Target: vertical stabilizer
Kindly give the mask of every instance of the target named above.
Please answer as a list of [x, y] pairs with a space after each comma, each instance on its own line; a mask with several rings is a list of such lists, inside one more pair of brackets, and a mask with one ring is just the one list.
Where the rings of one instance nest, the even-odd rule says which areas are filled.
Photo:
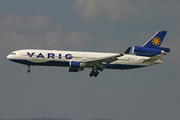
[[152, 48], [158, 48], [161, 44], [167, 32], [168, 31], [158, 31], [155, 35], [148, 40], [143, 46], [143, 47]]
[[163, 55], [168, 52], [170, 52], [170, 49], [168, 48], [160, 47], [161, 44], [167, 32], [168, 31], [158, 31], [155, 35], [150, 38], [142, 47], [138, 46], [134, 46], [132, 52], [136, 54], [137, 55], [142, 56], [146, 56], [150, 57], [155, 56], [159, 54], [163, 54]]

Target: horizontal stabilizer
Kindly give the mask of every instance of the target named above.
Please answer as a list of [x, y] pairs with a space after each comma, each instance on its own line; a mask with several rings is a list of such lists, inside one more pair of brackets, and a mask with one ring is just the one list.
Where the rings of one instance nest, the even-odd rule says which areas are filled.
[[159, 54], [148, 59], [143, 61], [142, 63], [151, 62], [153, 62], [157, 60], [163, 56], [164, 55], [166, 55], [166, 53], [163, 53]]

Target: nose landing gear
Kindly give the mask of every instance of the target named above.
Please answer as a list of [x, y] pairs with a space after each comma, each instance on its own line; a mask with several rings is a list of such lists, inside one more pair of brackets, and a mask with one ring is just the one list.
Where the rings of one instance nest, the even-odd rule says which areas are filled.
[[31, 69], [31, 65], [27, 65], [28, 69], [27, 72], [30, 73], [31, 72], [30, 67]]

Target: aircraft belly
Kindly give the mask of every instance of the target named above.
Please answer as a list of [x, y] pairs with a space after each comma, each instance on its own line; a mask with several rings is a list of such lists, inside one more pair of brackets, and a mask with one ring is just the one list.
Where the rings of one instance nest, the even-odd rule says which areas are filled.
[[124, 64], [103, 64], [105, 65], [107, 69], [130, 69], [142, 67], [146, 67], [142, 65], [138, 65]]
[[59, 61], [51, 60], [43, 62], [38, 62], [40, 61], [36, 62], [30, 61], [29, 60], [25, 60], [21, 59], [22, 60], [18, 59], [12, 59], [11, 61], [19, 63], [26, 65], [32, 65], [47, 66], [64, 66], [68, 67], [69, 66], [69, 62], [67, 61]]

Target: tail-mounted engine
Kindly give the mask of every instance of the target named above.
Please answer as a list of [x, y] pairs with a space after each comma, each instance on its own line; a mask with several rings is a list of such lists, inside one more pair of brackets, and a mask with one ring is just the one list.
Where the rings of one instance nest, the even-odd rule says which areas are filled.
[[136, 55], [145, 56], [149, 56], [149, 57], [157, 55], [163, 53], [170, 52], [170, 49], [168, 48], [158, 47], [154, 48], [150, 48], [144, 47], [134, 46], [132, 52], [136, 54]]
[[84, 64], [80, 62], [77, 62], [71, 61], [69, 65], [68, 72], [75, 72], [82, 71], [84, 68]]

